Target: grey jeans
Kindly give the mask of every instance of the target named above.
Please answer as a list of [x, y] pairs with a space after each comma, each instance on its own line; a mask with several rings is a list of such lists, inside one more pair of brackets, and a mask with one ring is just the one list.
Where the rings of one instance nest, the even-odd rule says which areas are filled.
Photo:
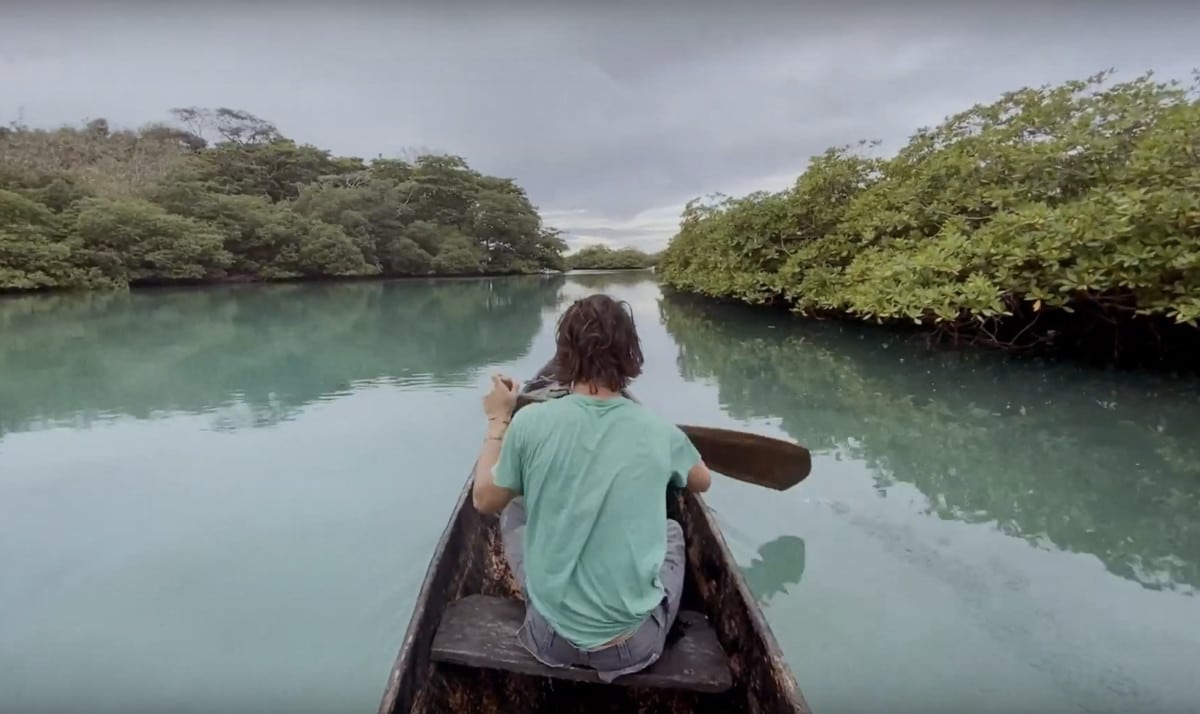
[[[660, 574], [665, 593], [661, 602], [634, 632], [620, 642], [592, 650], [581, 649], [554, 631], [553, 627], [531, 605], [527, 605], [524, 622], [517, 635], [522, 644], [537, 660], [550, 667], [580, 666], [594, 669], [603, 681], [610, 682], [620, 676], [642, 670], [652, 665], [661, 656], [668, 633], [678, 613], [682, 594], [686, 557], [683, 530], [677, 521], [666, 519], [667, 548]], [[500, 516], [501, 536], [507, 560], [522, 590], [526, 589], [523, 536], [526, 522], [526, 514], [522, 499], [518, 498], [510, 502]]]

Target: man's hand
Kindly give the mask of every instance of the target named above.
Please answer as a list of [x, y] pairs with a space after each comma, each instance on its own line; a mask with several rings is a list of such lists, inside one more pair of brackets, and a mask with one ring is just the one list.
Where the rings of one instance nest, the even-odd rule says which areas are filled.
[[515, 408], [520, 387], [520, 383], [515, 380], [495, 373], [492, 377], [492, 388], [483, 398], [483, 410], [488, 420], [507, 421]]
[[487, 433], [476, 464], [472, 489], [474, 506], [481, 514], [499, 513], [516, 494], [508, 489], [495, 485], [493, 470], [496, 466], [511, 416], [515, 407], [520, 386], [516, 380], [499, 375], [493, 375], [491, 389], [483, 398], [483, 410], [488, 419]]

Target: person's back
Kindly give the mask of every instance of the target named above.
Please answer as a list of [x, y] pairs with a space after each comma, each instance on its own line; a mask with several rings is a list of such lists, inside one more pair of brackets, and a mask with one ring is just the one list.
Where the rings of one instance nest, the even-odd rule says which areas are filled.
[[[574, 303], [559, 323], [554, 377], [572, 392], [562, 397], [523, 408], [507, 424], [504, 410], [515, 397], [515, 386], [500, 381], [484, 401], [490, 424], [496, 424], [476, 467], [475, 504], [484, 513], [503, 509], [501, 527], [506, 553], [530, 604], [520, 639], [546, 665], [591, 665], [607, 678], [642, 669], [658, 658], [682, 594], [684, 547], [681, 527], [666, 517], [667, 485], [705, 490], [710, 476], [694, 447], [680, 429], [619, 393], [640, 371], [642, 357], [630, 314], [601, 294]], [[502, 438], [503, 448], [493, 457], [487, 445]]]
[[[632, 629], [652, 611], [664, 595], [657, 577], [666, 552], [666, 491], [669, 480], [682, 487], [687, 471], [696, 461], [687, 439], [672, 440], [673, 426], [640, 405], [621, 397], [603, 399], [572, 393], [543, 404], [527, 407], [516, 415], [506, 438], [520, 440], [520, 476], [519, 485], [529, 517], [525, 540], [526, 589], [531, 601], [558, 632], [583, 648], [597, 647]], [[510, 486], [501, 476], [518, 472], [504, 461], [504, 453], [497, 469], [497, 485]]]

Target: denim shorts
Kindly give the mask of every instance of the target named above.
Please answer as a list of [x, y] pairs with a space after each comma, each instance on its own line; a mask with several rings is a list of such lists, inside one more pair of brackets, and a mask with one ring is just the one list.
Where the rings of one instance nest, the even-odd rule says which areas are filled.
[[[635, 631], [615, 643], [589, 650], [578, 647], [555, 631], [551, 624], [531, 605], [527, 605], [524, 621], [517, 635], [523, 646], [539, 661], [549, 667], [583, 667], [595, 670], [602, 681], [610, 682], [620, 676], [640, 671], [654, 664], [662, 654], [667, 635], [678, 613], [682, 594], [686, 557], [683, 531], [678, 522], [668, 519], [665, 526], [667, 530], [667, 549], [659, 577], [664, 589], [664, 598]], [[526, 586], [525, 579], [523, 539], [526, 516], [522, 500], [518, 498], [509, 503], [500, 516], [501, 535], [507, 560], [523, 591]]]

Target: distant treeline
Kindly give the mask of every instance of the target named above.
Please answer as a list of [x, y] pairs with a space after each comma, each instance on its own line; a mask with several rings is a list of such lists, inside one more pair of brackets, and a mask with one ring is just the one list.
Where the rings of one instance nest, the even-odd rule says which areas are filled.
[[344, 157], [284, 137], [272, 123], [236, 109], [173, 109], [176, 124], [153, 124], [137, 130], [112, 130], [103, 118], [81, 127], [39, 130], [16, 124], [0, 129], [0, 290], [104, 287], [159, 283], [367, 276], [510, 274], [564, 269], [565, 244], [556, 231], [545, 227], [523, 189], [511, 180], [480, 174], [455, 155], [420, 155], [411, 160]]
[[787, 190], [689, 204], [658, 269], [666, 287], [753, 303], [783, 304], [803, 315], [858, 318], [879, 323], [920, 325], [932, 331], [931, 339], [988, 344], [1012, 351], [1073, 353], [1108, 362], [1200, 364], [1200, 86], [1153, 82], [1149, 75], [1114, 84], [1108, 71], [1084, 80], [1009, 92], [994, 103], [974, 106], [936, 127], [920, 129], [894, 157], [878, 158], [846, 146], [825, 151]]
[[641, 269], [649, 268], [655, 265], [658, 259], [658, 254], [648, 254], [637, 249], [631, 248], [614, 249], [598, 245], [584, 248], [573, 254], [566, 256], [566, 262], [569, 269], [578, 270], [608, 270]]

